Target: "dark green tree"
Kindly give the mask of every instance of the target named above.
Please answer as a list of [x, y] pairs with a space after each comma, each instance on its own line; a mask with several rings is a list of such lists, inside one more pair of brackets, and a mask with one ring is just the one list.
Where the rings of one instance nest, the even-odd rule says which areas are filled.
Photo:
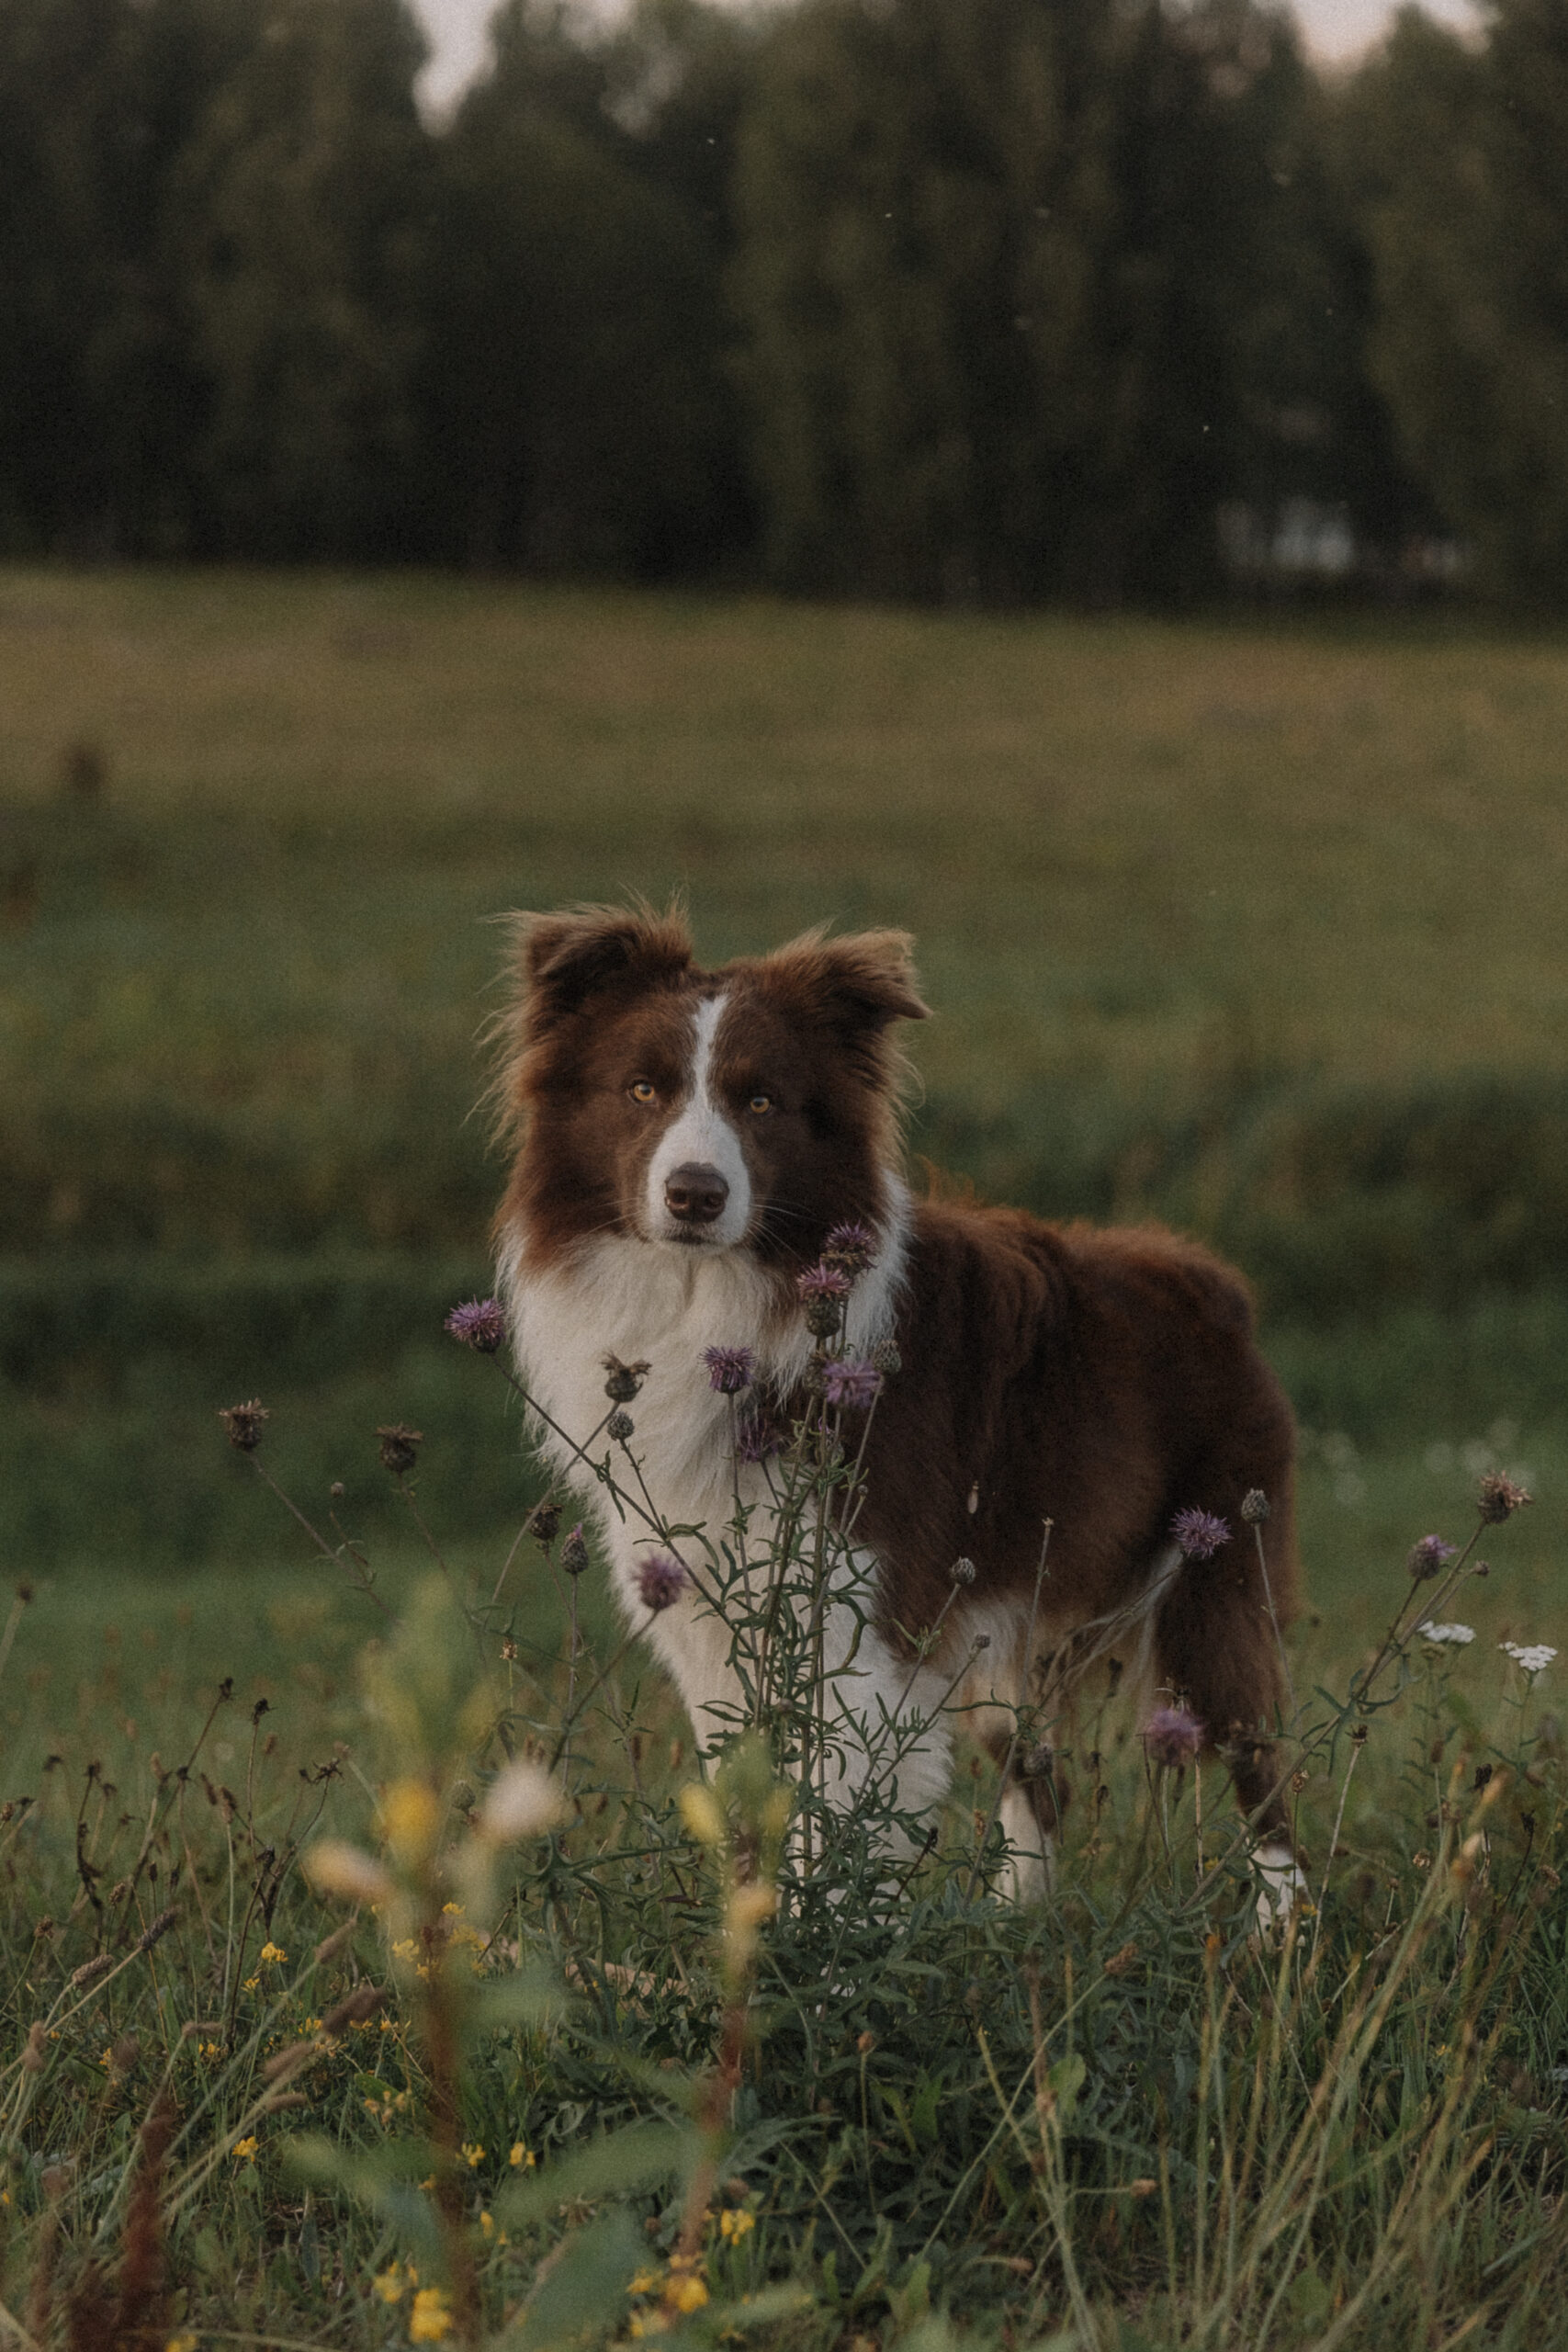
[[724, 372], [718, 234], [652, 147], [658, 108], [676, 96], [674, 77], [649, 88], [628, 35], [598, 39], [579, 32], [562, 11], [517, 1], [497, 19], [495, 72], [469, 95], [442, 142], [428, 300], [431, 329], [424, 402], [435, 534], [459, 560], [552, 571], [585, 569], [652, 578], [712, 563], [734, 548], [741, 505], [736, 404]]
[[1412, 470], [1472, 550], [1481, 584], [1516, 595], [1557, 602], [1568, 594], [1568, 0], [1492, 0], [1483, 44], [1477, 50], [1411, 9], [1402, 16], [1385, 52], [1361, 74], [1348, 104], [1347, 146], [1375, 263], [1377, 311], [1371, 358]]
[[402, 0], [269, 0], [263, 34], [213, 96], [173, 175], [168, 209], [194, 361], [206, 383], [208, 417], [195, 460], [212, 534], [220, 550], [263, 557], [403, 553], [417, 469], [413, 388], [421, 345], [429, 157], [412, 92], [423, 45]]
[[1291, 439], [1325, 372], [1309, 318], [1331, 266], [1297, 181], [1313, 133], [1310, 85], [1287, 20], [1236, 0], [1182, 9], [1075, 0], [809, 0], [780, 22], [742, 138], [738, 299], [749, 330], [746, 364], [772, 569], [798, 582], [914, 595], [1181, 594], [1211, 585], [1216, 564], [1215, 507], [1224, 495], [1270, 492], [1291, 469]]

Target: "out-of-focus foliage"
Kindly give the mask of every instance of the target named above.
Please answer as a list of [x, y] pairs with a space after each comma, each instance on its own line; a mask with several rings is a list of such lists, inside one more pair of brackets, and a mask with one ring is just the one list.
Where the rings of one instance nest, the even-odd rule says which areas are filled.
[[1562, 0], [1495, 0], [1481, 41], [1462, 43], [1414, 13], [1349, 82], [1316, 78], [1284, 13], [1252, 0], [807, 0], [741, 13], [707, 0], [643, 0], [615, 24], [558, 0], [504, 0], [491, 69], [448, 120], [421, 119], [413, 95], [423, 45], [405, 0], [8, 0], [0, 14], [0, 548], [26, 552], [433, 560], [551, 574], [766, 577], [791, 587], [943, 601], [1174, 599], [1279, 579], [1284, 516], [1337, 517], [1361, 582], [1470, 573], [1487, 589], [1549, 598], [1568, 587], [1568, 17]]
[[1347, 153], [1376, 266], [1371, 371], [1390, 403], [1408, 460], [1451, 524], [1466, 535], [1489, 585], [1553, 598], [1568, 588], [1568, 8], [1562, 0], [1490, 0], [1484, 44], [1465, 42], [1407, 8], [1382, 59], [1365, 72], [1347, 100]]
[[810, 0], [780, 26], [744, 135], [739, 286], [753, 431], [775, 570], [795, 582], [914, 595], [1010, 596], [1057, 590], [1098, 599], [1210, 586], [1216, 564], [1215, 506], [1225, 496], [1320, 489], [1317, 447], [1336, 441], [1354, 361], [1314, 332], [1337, 266], [1325, 227], [1310, 83], [1287, 23], [1235, 0], [1179, 13], [1079, 0], [1046, 10], [1031, 0]]

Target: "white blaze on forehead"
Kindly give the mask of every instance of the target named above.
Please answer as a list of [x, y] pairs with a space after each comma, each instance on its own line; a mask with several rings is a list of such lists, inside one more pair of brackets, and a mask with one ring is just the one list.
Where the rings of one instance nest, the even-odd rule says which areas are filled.
[[[715, 1099], [710, 1081], [715, 1043], [727, 999], [722, 995], [702, 999], [695, 1008], [686, 1089], [682, 1102], [656, 1148], [648, 1172], [646, 1196], [647, 1229], [651, 1237], [673, 1239], [684, 1232], [700, 1231], [709, 1246], [730, 1247], [743, 1238], [750, 1223], [751, 1186], [738, 1133]], [[719, 1217], [709, 1226], [684, 1228], [671, 1216], [664, 1199], [665, 1184], [675, 1170], [689, 1163], [715, 1168], [729, 1186], [728, 1198]]]

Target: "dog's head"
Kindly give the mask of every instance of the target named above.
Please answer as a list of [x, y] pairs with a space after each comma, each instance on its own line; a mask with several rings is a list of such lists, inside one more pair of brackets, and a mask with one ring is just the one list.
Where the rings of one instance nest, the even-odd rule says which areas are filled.
[[705, 971], [694, 963], [691, 937], [679, 917], [592, 908], [517, 919], [517, 1003], [507, 1024], [503, 1100], [522, 1140], [502, 1223], [537, 1262], [604, 1232], [633, 1236], [655, 1247], [694, 1253], [743, 1249], [781, 1268], [812, 1263], [833, 1223], [879, 1220], [896, 1156], [898, 1061], [887, 1032], [897, 1019], [924, 1017], [904, 933], [878, 931], [834, 940], [812, 933], [767, 956]]

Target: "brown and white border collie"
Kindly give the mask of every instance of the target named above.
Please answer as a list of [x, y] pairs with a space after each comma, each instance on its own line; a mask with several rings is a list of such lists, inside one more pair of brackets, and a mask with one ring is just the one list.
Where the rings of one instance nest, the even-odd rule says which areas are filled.
[[[745, 1346], [781, 1401], [798, 1388], [809, 1351], [795, 1284], [836, 1224], [863, 1223], [879, 1245], [850, 1303], [849, 1344], [857, 1354], [892, 1340], [902, 1360], [871, 1420], [858, 1535], [874, 1560], [875, 1611], [854, 1660], [867, 1711], [930, 1705], [931, 1725], [898, 1770], [898, 1804], [916, 1812], [941, 1800], [950, 1774], [950, 1719], [936, 1704], [972, 1656], [954, 1706], [1001, 1760], [1032, 1675], [1084, 1647], [1145, 1668], [1145, 1688], [1181, 1700], [1230, 1764], [1241, 1805], [1258, 1819], [1266, 1905], [1295, 1880], [1269, 1740], [1280, 1697], [1278, 1646], [1256, 1548], [1235, 1521], [1249, 1488], [1268, 1496], [1271, 1601], [1283, 1622], [1294, 1597], [1290, 1408], [1255, 1346], [1242, 1281], [1201, 1248], [1162, 1230], [1052, 1226], [1017, 1210], [911, 1197], [900, 1170], [895, 1023], [926, 1017], [903, 933], [804, 937], [767, 956], [703, 969], [680, 917], [608, 908], [517, 918], [518, 989], [502, 1086], [521, 1142], [497, 1226], [502, 1286], [524, 1385], [562, 1430], [581, 1440], [604, 1419], [605, 1355], [651, 1366], [636, 1408], [637, 1446], [654, 1506], [669, 1523], [722, 1528], [735, 1510], [729, 1400], [711, 1385], [705, 1350]], [[712, 1736], [739, 1702], [726, 1625], [694, 1591], [651, 1618], [637, 1593], [648, 1528], [617, 1513], [570, 1451], [547, 1436], [543, 1451], [594, 1510], [620, 1600], [673, 1675], [700, 1738]], [[1057, 1790], [1039, 1772], [1007, 1788], [1000, 1809], [1021, 1894], [1043, 1884]], [[1207, 1559], [1185, 1555], [1171, 1536], [1173, 1515], [1193, 1510], [1230, 1521], [1236, 1538]], [[942, 1648], [919, 1661], [906, 1630], [934, 1626], [948, 1601]], [[764, 1472], [741, 1468], [743, 1498], [765, 1505]], [[963, 1555], [977, 1574], [953, 1608], [953, 1566]], [[1036, 1572], [1044, 1518], [1054, 1523], [1043, 1588]]]

